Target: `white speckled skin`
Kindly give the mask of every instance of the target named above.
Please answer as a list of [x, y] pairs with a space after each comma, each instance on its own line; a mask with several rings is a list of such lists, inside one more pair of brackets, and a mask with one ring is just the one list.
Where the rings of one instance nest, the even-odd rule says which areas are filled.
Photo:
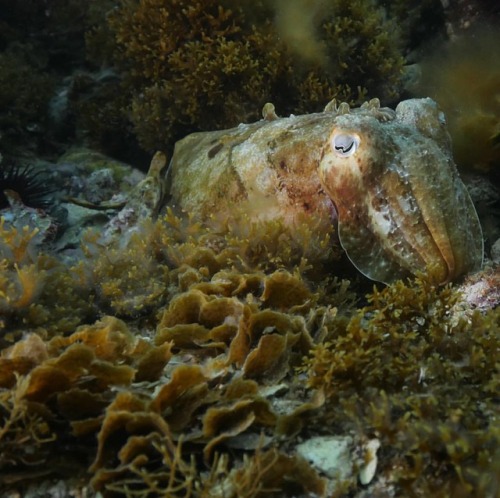
[[[464, 273], [481, 268], [483, 246], [482, 233], [474, 207], [453, 163], [444, 117], [431, 99], [414, 99], [401, 102], [395, 110], [380, 108], [376, 100], [352, 111], [345, 105], [329, 104], [323, 113], [278, 118], [266, 107], [266, 119], [229, 130], [192, 134], [177, 143], [169, 171], [171, 183], [171, 203], [202, 219], [215, 215], [230, 219], [237, 210], [244, 210], [250, 220], [279, 219], [291, 225], [309, 215], [326, 230], [337, 215], [340, 241], [350, 259], [361, 272], [375, 280], [386, 282], [431, 268], [435, 278], [441, 282], [449, 281]], [[354, 145], [346, 156], [335, 150], [335, 137], [340, 134], [342, 147], [348, 147], [350, 136]]]

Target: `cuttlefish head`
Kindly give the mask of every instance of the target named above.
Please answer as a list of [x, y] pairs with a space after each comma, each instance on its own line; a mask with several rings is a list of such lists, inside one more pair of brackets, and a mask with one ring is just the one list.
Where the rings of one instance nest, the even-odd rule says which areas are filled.
[[319, 174], [325, 190], [334, 202], [338, 216], [338, 232], [341, 243], [349, 258], [360, 271], [371, 279], [387, 283], [417, 273], [432, 273], [433, 279], [440, 283], [446, 283], [465, 273], [481, 268], [483, 253], [483, 240], [481, 228], [474, 206], [452, 160], [450, 142], [444, 119], [435, 102], [430, 99], [414, 99], [401, 102], [394, 113], [387, 109], [383, 112], [368, 109], [340, 114], [335, 118], [331, 133], [322, 153]]

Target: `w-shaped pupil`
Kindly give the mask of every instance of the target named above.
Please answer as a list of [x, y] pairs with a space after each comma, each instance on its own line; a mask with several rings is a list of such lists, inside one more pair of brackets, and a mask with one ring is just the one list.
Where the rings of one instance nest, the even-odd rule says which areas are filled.
[[359, 140], [356, 136], [345, 134], [339, 134], [333, 137], [333, 147], [336, 153], [341, 156], [349, 156], [353, 155], [356, 151], [359, 144]]
[[352, 141], [349, 145], [348, 147], [342, 146], [344, 145], [339, 146], [335, 146], [335, 149], [344, 153], [346, 153], [350, 151], [354, 145], [354, 141]]

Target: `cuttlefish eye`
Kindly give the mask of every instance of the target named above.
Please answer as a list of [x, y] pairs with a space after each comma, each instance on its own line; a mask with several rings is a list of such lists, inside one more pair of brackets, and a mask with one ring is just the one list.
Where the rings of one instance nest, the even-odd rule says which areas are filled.
[[341, 157], [348, 157], [353, 155], [357, 150], [359, 146], [360, 141], [358, 136], [354, 134], [342, 133], [336, 133], [332, 138], [332, 147], [336, 154]]

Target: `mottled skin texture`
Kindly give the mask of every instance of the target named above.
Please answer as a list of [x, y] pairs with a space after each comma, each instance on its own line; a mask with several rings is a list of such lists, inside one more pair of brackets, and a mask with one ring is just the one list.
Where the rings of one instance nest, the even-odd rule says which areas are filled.
[[172, 179], [171, 193], [174, 202], [190, 213], [203, 218], [214, 215], [231, 217], [236, 207], [247, 214], [250, 220], [282, 219], [287, 223], [294, 223], [300, 216], [309, 214], [325, 221], [325, 225], [331, 226], [335, 213], [332, 201], [323, 190], [318, 173], [318, 166], [324, 144], [328, 138], [331, 117], [323, 113], [292, 117], [286, 119], [264, 120], [229, 130], [192, 134], [177, 143], [170, 167]]
[[415, 99], [401, 102], [395, 110], [380, 108], [376, 99], [358, 109], [351, 110], [344, 104], [338, 107], [333, 102], [321, 113], [278, 119], [272, 106], [266, 105], [263, 120], [229, 130], [193, 134], [177, 143], [169, 170], [172, 202], [188, 212], [205, 219], [213, 215], [230, 219], [238, 210], [244, 210], [250, 220], [279, 219], [291, 224], [310, 215], [325, 231], [337, 217], [340, 242], [353, 263], [362, 273], [375, 280], [387, 282], [413, 274], [430, 270], [437, 281], [447, 282], [467, 272], [479, 269], [482, 263], [483, 241], [477, 214], [452, 160], [450, 142], [443, 115], [431, 99]]

